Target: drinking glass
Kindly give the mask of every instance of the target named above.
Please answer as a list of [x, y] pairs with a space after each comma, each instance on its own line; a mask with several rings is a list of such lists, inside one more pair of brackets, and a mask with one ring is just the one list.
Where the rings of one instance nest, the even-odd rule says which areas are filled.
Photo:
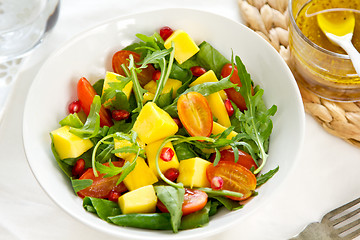
[[40, 43], [45, 35], [54, 25], [58, 17], [59, 9], [59, 0], [0, 0], [0, 63], [22, 57], [28, 53]]

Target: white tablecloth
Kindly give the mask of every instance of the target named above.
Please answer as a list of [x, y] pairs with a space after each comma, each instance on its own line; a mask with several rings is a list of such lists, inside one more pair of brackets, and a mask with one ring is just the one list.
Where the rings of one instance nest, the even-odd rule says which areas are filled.
[[[236, 0], [155, 0], [151, 1], [141, 0], [108, 0], [104, 1], [92, 0], [62, 0], [61, 5], [60, 16], [56, 26], [43, 43], [29, 58], [25, 59], [4, 117], [0, 124], [0, 239], [13, 240], [22, 239], [63, 239], [72, 240], [85, 239], [89, 240], [104, 239], [110, 240], [115, 238], [90, 228], [69, 216], [52, 201], [39, 186], [27, 163], [22, 141], [22, 121], [24, 104], [29, 86], [41, 65], [50, 53], [75, 35], [113, 17], [154, 9], [169, 7], [184, 7], [205, 10], [219, 14], [238, 21], [241, 19]], [[237, 239], [272, 240], [287, 239], [299, 232], [308, 222], [320, 220], [323, 215], [330, 210], [359, 196], [360, 192], [360, 150], [324, 131], [322, 127], [310, 116], [306, 116], [306, 126], [305, 141], [302, 153], [292, 174], [265, 206], [236, 226], [208, 239]]]

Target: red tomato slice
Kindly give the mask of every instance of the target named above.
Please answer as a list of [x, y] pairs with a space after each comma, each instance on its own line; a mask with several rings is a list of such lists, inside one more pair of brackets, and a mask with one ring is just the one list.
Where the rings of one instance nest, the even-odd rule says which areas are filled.
[[[140, 61], [140, 55], [134, 52], [126, 50], [120, 50], [113, 55], [112, 62], [113, 71], [121, 75], [126, 76], [121, 66], [123, 64], [125, 64], [125, 66], [129, 66], [129, 55], [132, 54], [134, 58], [135, 63]], [[149, 64], [147, 68], [143, 69], [142, 70], [138, 75], [138, 79], [141, 85], [143, 86], [151, 80], [155, 71], [155, 68], [151, 65]]]
[[[97, 94], [95, 90], [90, 83], [85, 77], [83, 77], [78, 81], [77, 88], [77, 94], [82, 108], [86, 115], [88, 115], [90, 111], [91, 105], [93, 101], [93, 99]], [[99, 113], [100, 117], [100, 125], [103, 126], [112, 126], [113, 124], [110, 114], [107, 111], [102, 105]]]
[[[183, 216], [184, 216], [202, 209], [206, 205], [208, 197], [206, 193], [200, 190], [194, 189], [189, 189], [185, 188], [184, 202], [183, 203], [182, 208]], [[157, 206], [161, 212], [168, 212], [168, 211], [164, 204], [160, 201], [157, 201]]]
[[177, 107], [180, 120], [183, 125], [191, 136], [203, 136], [207, 137], [211, 134], [213, 126], [213, 120], [211, 111], [207, 100], [204, 96], [199, 93], [195, 92], [189, 92], [189, 93], [181, 95], [178, 100]]
[[[91, 186], [78, 192], [78, 195], [82, 198], [86, 196], [98, 198], [106, 198], [109, 194], [111, 190], [114, 190], [120, 193], [121, 193], [127, 190], [127, 189], [122, 181], [119, 185], [116, 185], [117, 182], [120, 176], [121, 175], [117, 175], [112, 177], [106, 178], [102, 177], [106, 174], [101, 174], [97, 177], [94, 176], [93, 170], [94, 169], [90, 168], [85, 171], [85, 173], [79, 178], [80, 180], [85, 179], [89, 179], [93, 180], [93, 182]], [[123, 161], [119, 161], [115, 162], [111, 162], [117, 167], [122, 167], [124, 163]], [[105, 163], [104, 165], [109, 166], [109, 163]]]
[[[233, 88], [228, 88], [230, 89], [224, 89], [229, 99], [234, 102], [237, 107], [242, 111], [247, 110], [246, 104], [243, 96]], [[240, 88], [242, 85], [241, 81], [238, 75], [238, 71], [236, 65], [233, 72], [233, 73], [230, 79], [231, 82], [238, 85]], [[222, 77], [226, 77], [229, 76], [232, 70], [232, 65], [229, 63], [228, 63], [224, 65], [222, 69], [221, 74]]]
[[[247, 153], [243, 151], [239, 150], [239, 158], [237, 162], [239, 164], [245, 167], [250, 170], [253, 166], [255, 170], [256, 168], [257, 170], [257, 166], [255, 162], [251, 156]], [[221, 157], [220, 156], [220, 161], [228, 161], [235, 162], [235, 160], [234, 153], [232, 149], [227, 149], [220, 151]], [[214, 152], [209, 159], [212, 163], [214, 161], [215, 157], [216, 154]]]
[[223, 185], [222, 190], [227, 190], [242, 193], [244, 197], [238, 198], [240, 197], [233, 197], [227, 196], [228, 198], [239, 201], [249, 198], [252, 194], [256, 187], [256, 178], [254, 174], [246, 168], [234, 162], [226, 161], [222, 161], [215, 166], [212, 164], [208, 166], [206, 172], [209, 183], [215, 176], [223, 178]]

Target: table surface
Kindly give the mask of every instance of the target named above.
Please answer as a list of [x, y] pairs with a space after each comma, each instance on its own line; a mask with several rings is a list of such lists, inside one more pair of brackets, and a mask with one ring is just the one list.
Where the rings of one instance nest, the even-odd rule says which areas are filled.
[[[82, 239], [93, 240], [103, 238], [104, 234], [93, 229], [77, 221], [62, 210], [47, 196], [35, 179], [27, 162], [22, 141], [22, 126], [23, 110], [27, 92], [35, 75], [49, 54], [77, 34], [111, 18], [122, 15], [135, 13], [143, 11], [168, 7], [183, 7], [204, 10], [222, 15], [237, 21], [242, 21], [236, 0], [156, 0], [152, 1], [140, 0], [125, 1], [113, 0], [102, 1], [92, 0], [63, 0], [57, 25], [40, 46], [25, 60], [15, 83], [15, 90], [10, 97], [8, 106], [0, 125], [0, 145], [1, 161], [0, 174], [1, 178], [0, 185], [0, 239], [12, 240], [25, 239]], [[308, 223], [320, 220], [322, 216], [330, 210], [360, 196], [360, 180], [359, 176], [360, 162], [360, 151], [346, 142], [327, 133], [311, 116], [307, 115], [306, 120], [305, 139], [302, 152], [297, 162], [295, 171], [267, 203], [235, 228], [228, 229], [223, 233], [206, 239], [232, 239], [236, 238], [247, 239], [272, 240], [287, 239], [301, 231]], [[109, 240], [116, 239], [111, 236], [105, 236]]]

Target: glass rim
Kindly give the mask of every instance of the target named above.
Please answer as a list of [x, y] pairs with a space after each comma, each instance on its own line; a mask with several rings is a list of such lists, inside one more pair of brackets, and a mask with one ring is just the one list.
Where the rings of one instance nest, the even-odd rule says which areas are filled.
[[[292, 2], [295, 0], [289, 0], [288, 8], [290, 21], [295, 30], [300, 37], [312, 47], [321, 52], [330, 56], [345, 59], [350, 59], [350, 57], [348, 55], [344, 54], [336, 53], [328, 50], [319, 46], [313, 42], [308, 38], [304, 35], [296, 23], [293, 13]], [[308, 0], [306, 3], [306, 4], [312, 1], [313, 0]]]
[[41, 0], [41, 5], [39, 9], [38, 13], [31, 18], [29, 19], [25, 22], [20, 25], [17, 26], [13, 26], [9, 28], [0, 29], [0, 33], [3, 34], [5, 34], [9, 32], [15, 31], [28, 26], [32, 24], [42, 18], [44, 13], [46, 12], [47, 8], [48, 0]]

